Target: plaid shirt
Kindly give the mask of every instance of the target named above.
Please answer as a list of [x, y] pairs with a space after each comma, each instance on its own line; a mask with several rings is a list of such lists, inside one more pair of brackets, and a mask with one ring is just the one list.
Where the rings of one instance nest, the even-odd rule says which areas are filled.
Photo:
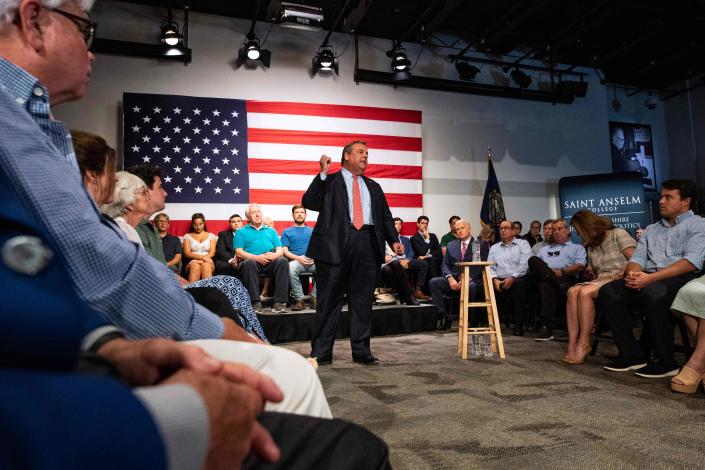
[[194, 302], [193, 298], [180, 288], [172, 272], [150, 256], [140, 247], [127, 241], [118, 230], [103, 221], [80, 179], [68, 129], [64, 124], [51, 119], [48, 91], [29, 73], [0, 58], [0, 171], [10, 184], [2, 190], [13, 191], [37, 223], [52, 236], [53, 250], [66, 266], [75, 289], [80, 298], [133, 338], [168, 337], [180, 340], [223, 337], [223, 324], [219, 318]]

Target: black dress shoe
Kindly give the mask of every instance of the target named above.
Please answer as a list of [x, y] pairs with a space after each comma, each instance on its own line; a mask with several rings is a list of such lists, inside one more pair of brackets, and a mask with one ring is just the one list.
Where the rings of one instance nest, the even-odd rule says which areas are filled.
[[332, 363], [332, 356], [325, 356], [321, 357], [315, 357], [316, 361], [319, 366], [327, 365], [331, 365]]
[[379, 364], [379, 360], [372, 355], [371, 353], [366, 353], [368, 354], [358, 355], [353, 355], [353, 362], [362, 364], [369, 365]]

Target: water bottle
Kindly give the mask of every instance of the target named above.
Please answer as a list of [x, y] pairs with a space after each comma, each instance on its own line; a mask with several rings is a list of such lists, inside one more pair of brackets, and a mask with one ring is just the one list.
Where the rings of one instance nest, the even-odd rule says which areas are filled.
[[477, 262], [481, 261], [480, 250], [480, 244], [478, 240], [474, 239], [472, 243], [472, 260], [473, 262]]
[[471, 335], [470, 340], [470, 347], [471, 345], [470, 355], [475, 357], [479, 357], [481, 352], [480, 349], [479, 340], [479, 336], [477, 335]]

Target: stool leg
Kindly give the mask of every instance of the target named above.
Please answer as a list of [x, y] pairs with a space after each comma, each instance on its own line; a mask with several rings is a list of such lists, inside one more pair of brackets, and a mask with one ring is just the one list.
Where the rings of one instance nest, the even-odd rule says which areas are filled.
[[[493, 320], [495, 325], [497, 325], [494, 336], [496, 337], [497, 345], [498, 350], [500, 359], [504, 359], [505, 355], [501, 329], [498, 316], [496, 300], [493, 289], [489, 289], [489, 295], [492, 312]], [[485, 282], [490, 282], [490, 267], [486, 265], [485, 270]]]
[[496, 326], [494, 321], [493, 310], [490, 300], [490, 289], [493, 289], [490, 284], [491, 283], [491, 279], [488, 274], [489, 267], [487, 267], [483, 273], [483, 281], [484, 299], [487, 304], [486, 309], [488, 325], [490, 332], [491, 348], [492, 353], [497, 351], [496, 339], [494, 332], [496, 330]]
[[468, 355], [468, 327], [469, 323], [468, 312], [468, 304], [469, 298], [468, 294], [469, 284], [469, 267], [463, 267], [463, 270], [461, 278], [461, 299], [463, 322], [463, 326], [461, 331], [462, 341], [462, 359], [467, 359]]

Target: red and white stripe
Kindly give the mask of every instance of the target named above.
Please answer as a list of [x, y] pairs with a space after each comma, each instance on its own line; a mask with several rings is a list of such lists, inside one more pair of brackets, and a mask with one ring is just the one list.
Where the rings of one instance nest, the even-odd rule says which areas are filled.
[[[355, 106], [278, 102], [248, 101], [248, 163], [251, 203], [259, 204], [265, 217], [271, 217], [278, 232], [292, 224], [291, 207], [300, 202], [303, 194], [320, 168], [318, 163], [322, 153], [332, 158], [332, 171], [339, 170], [342, 149], [344, 145], [354, 140], [366, 141], [369, 149], [369, 163], [365, 175], [371, 177], [382, 186], [392, 213], [405, 221], [403, 233], [412, 234], [416, 229], [415, 219], [422, 213], [423, 202], [422, 179], [422, 136], [420, 111]], [[209, 232], [226, 229], [229, 215], [237, 213], [244, 217], [246, 204], [201, 204], [195, 209], [205, 215]], [[187, 232], [195, 206], [191, 204], [175, 204], [168, 204], [165, 210], [172, 220], [170, 232], [180, 236]], [[306, 220], [313, 225], [318, 214], [309, 210]]]

